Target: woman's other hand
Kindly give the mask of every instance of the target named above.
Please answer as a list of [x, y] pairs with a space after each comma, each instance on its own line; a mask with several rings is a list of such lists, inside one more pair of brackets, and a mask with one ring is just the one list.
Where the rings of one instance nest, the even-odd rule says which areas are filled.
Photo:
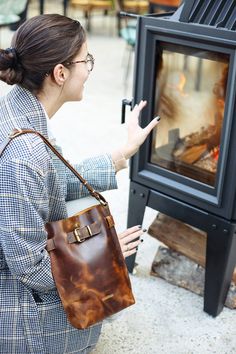
[[138, 150], [152, 130], [158, 123], [160, 119], [160, 117], [155, 117], [145, 128], [141, 128], [139, 124], [139, 117], [140, 113], [147, 103], [147, 101], [145, 101], [141, 100], [140, 103], [135, 105], [130, 115], [128, 122], [128, 135], [127, 142], [120, 150], [123, 155], [126, 159], [128, 159], [134, 155]]
[[143, 230], [142, 231], [141, 226], [136, 226], [129, 228], [123, 232], [118, 235], [118, 237], [121, 248], [123, 255], [125, 258], [137, 252], [138, 247], [143, 241], [144, 240], [140, 239], [141, 235], [147, 230]]

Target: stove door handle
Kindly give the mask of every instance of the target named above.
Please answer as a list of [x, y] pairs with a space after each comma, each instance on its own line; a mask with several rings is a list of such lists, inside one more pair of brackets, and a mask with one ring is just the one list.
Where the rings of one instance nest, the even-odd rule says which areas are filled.
[[130, 110], [132, 110], [133, 106], [133, 99], [129, 100], [127, 99], [123, 99], [122, 101], [122, 105], [121, 120], [121, 124], [125, 123], [126, 110], [126, 106], [130, 106]]

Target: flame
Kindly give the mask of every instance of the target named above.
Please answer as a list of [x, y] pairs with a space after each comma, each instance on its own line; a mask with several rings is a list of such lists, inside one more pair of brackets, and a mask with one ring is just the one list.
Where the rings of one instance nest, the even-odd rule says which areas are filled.
[[184, 89], [186, 82], [186, 76], [181, 72], [180, 74], [179, 72], [178, 78], [178, 82], [176, 84], [172, 84], [168, 85], [171, 89], [174, 89], [178, 91], [181, 95], [182, 96], [188, 96], [188, 95], [185, 91], [184, 93]]
[[218, 99], [217, 101], [217, 105], [219, 113], [222, 115], [222, 119], [223, 117], [225, 105], [225, 101], [222, 99]]
[[186, 83], [186, 78], [184, 74], [182, 73], [180, 73], [179, 80], [179, 82], [177, 86], [177, 89], [182, 93], [184, 89], [184, 87]]
[[210, 154], [211, 152], [211, 157], [216, 161], [218, 161], [219, 157], [219, 146], [215, 147], [211, 150]]
[[224, 108], [225, 104], [225, 101], [222, 99], [218, 99], [217, 102], [218, 102], [218, 106], [222, 108]]

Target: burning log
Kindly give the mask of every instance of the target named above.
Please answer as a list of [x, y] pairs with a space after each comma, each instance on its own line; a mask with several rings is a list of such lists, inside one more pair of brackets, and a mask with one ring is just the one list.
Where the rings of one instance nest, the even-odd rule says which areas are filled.
[[[195, 91], [197, 90], [190, 80], [192, 66], [201, 64], [201, 73], [203, 69], [201, 60], [195, 61], [188, 59], [188, 67], [181, 71], [181, 63], [187, 58], [178, 54], [178, 60], [174, 61], [177, 65], [173, 65], [173, 57], [170, 61], [171, 53], [160, 50], [157, 73], [157, 83], [156, 112], [162, 116], [164, 120], [158, 129], [159, 133], [163, 128], [162, 137], [158, 136], [157, 141], [153, 141], [153, 161], [166, 167], [164, 160], [169, 164], [168, 167], [179, 173], [195, 179], [200, 177], [200, 181], [214, 185], [219, 155], [219, 150], [224, 113], [226, 92], [228, 73], [228, 64], [222, 63], [213, 67], [212, 76], [209, 84], [203, 87], [200, 93]], [[166, 142], [167, 132], [169, 134], [172, 130], [179, 128], [180, 134], [173, 147], [170, 141]], [[190, 107], [190, 103], [195, 104], [195, 99], [196, 93], [202, 99], [202, 107], [207, 107], [204, 109], [196, 106], [193, 114]], [[190, 119], [193, 124], [188, 125]], [[208, 94], [208, 101], [205, 100]], [[222, 70], [219, 76], [219, 70]], [[188, 118], [188, 124], [185, 123]]]
[[219, 155], [219, 136], [218, 131], [215, 126], [210, 126], [207, 128], [202, 128], [200, 132], [196, 132], [189, 135], [183, 138], [178, 140], [173, 151], [173, 156], [176, 162], [181, 163], [181, 162], [189, 165], [193, 165], [202, 169], [215, 173], [217, 168], [217, 164]]
[[183, 162], [188, 164], [192, 164], [200, 159], [207, 150], [207, 145], [205, 144], [201, 145], [198, 145], [190, 147], [186, 149], [180, 154], [178, 156], [178, 151], [175, 151], [174, 154], [179, 160]]

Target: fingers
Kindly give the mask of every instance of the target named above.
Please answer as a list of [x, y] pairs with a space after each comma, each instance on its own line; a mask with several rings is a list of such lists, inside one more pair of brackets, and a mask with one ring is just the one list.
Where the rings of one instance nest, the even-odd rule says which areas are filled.
[[118, 235], [119, 239], [122, 239], [130, 235], [131, 235], [136, 232], [141, 231], [142, 234], [141, 226], [140, 225], [136, 225], [136, 226], [126, 229], [126, 230]]
[[128, 137], [126, 145], [120, 149], [127, 160], [131, 157], [137, 152], [139, 148], [144, 142], [147, 137], [150, 133], [156, 126], [158, 123], [160, 119], [159, 117], [154, 118], [145, 128], [142, 128], [139, 123], [139, 116], [142, 109], [146, 106], [147, 102], [147, 101], [142, 100], [137, 104], [136, 104], [131, 113], [131, 115], [128, 122]]
[[124, 258], [131, 256], [131, 255], [136, 253], [137, 251], [137, 249], [136, 248], [126, 251], [122, 251], [122, 253]]
[[132, 242], [132, 241], [137, 239], [141, 237], [144, 231], [139, 229], [139, 230], [129, 234], [124, 237], [121, 241], [121, 243], [127, 244], [128, 243]]
[[143, 241], [139, 239], [139, 240], [125, 244], [121, 247], [123, 255], [125, 258], [137, 252], [138, 248], [138, 247], [141, 243]]
[[[139, 103], [134, 106], [132, 113], [132, 118], [131, 120], [132, 124], [137, 124], [137, 120], [140, 113], [142, 109], [146, 106], [147, 102], [148, 101], [141, 100]], [[158, 116], [157, 115], [143, 130], [143, 131], [145, 134], [146, 137], [158, 123], [160, 121], [160, 117]]]
[[131, 256], [131, 255], [136, 253], [137, 251], [136, 247], [135, 249], [130, 250], [128, 251], [122, 252], [124, 257], [125, 258]]
[[137, 250], [138, 246], [144, 241], [140, 239], [140, 238], [143, 233], [147, 231], [146, 230], [142, 230], [140, 226], [135, 226], [126, 230], [118, 235], [119, 240], [122, 252], [124, 257], [127, 257], [133, 254], [138, 251]]
[[138, 105], [139, 110], [141, 110], [146, 106], [147, 102], [146, 100], [141, 100]]
[[144, 129], [144, 130], [147, 136], [155, 127], [156, 127], [160, 120], [160, 119], [159, 115], [158, 117], [155, 117]]
[[147, 102], [146, 100], [142, 100], [137, 104], [135, 105], [133, 109], [137, 109], [141, 110], [146, 106]]
[[136, 113], [138, 115], [146, 105], [147, 103], [147, 101], [143, 100], [142, 100], [138, 103], [140, 104], [136, 104], [133, 109], [132, 112]]

